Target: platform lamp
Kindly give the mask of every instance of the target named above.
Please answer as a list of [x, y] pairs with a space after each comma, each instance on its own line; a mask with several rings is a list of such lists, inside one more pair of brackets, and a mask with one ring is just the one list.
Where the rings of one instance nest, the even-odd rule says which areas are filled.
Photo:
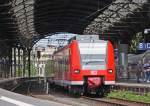
[[[144, 40], [145, 41], [147, 41], [148, 40], [149, 41], [150, 40], [148, 36], [149, 33], [150, 35], [150, 29], [144, 29], [144, 35], [145, 33]], [[147, 40], [146, 40], [146, 39], [147, 39]]]
[[150, 29], [144, 29], [144, 34], [148, 34], [150, 31]]

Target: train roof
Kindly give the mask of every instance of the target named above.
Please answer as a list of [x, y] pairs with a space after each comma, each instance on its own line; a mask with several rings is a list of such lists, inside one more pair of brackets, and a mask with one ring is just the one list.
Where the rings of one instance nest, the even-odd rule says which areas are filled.
[[80, 40], [77, 42], [81, 43], [107, 43], [109, 41], [103, 40], [96, 40], [90, 39], [92, 40], [82, 40], [84, 41]]
[[[79, 43], [107, 43], [109, 41], [103, 40], [95, 40], [91, 39], [93, 40], [74, 40], [72, 41], [77, 41]], [[69, 44], [59, 49], [52, 54], [56, 54], [61, 51], [68, 47]]]

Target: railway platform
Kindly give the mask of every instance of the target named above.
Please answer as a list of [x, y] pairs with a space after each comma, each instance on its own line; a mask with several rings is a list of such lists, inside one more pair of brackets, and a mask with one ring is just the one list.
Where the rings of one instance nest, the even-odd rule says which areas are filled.
[[150, 84], [148, 83], [134, 83], [122, 82], [118, 82], [114, 85], [117, 86], [123, 86], [134, 87], [145, 88], [143, 87], [147, 88], [150, 88]]
[[0, 89], [0, 106], [68, 106], [66, 105], [61, 103], [57, 103], [52, 101], [42, 100], [35, 98], [26, 96], [19, 94], [14, 93], [9, 91], [3, 90], [5, 89]]
[[146, 83], [142, 83], [128, 82], [117, 82], [112, 88], [112, 90], [120, 90], [131, 91], [135, 93], [144, 95], [150, 92], [150, 84]]

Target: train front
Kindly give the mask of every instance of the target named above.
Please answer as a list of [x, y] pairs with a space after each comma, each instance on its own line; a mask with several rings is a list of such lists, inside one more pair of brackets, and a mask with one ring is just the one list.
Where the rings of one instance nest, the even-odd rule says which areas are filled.
[[79, 74], [79, 75], [76, 74], [75, 73], [73, 78], [76, 80], [84, 81], [83, 82], [84, 88], [84, 92], [87, 93], [93, 93], [100, 94], [102, 95], [109, 87], [109, 85], [113, 85], [115, 82], [115, 68], [114, 53], [112, 44], [108, 41], [106, 41], [100, 40], [102, 41], [94, 42], [79, 42], [78, 44], [80, 56], [80, 69], [76, 69], [81, 72]]

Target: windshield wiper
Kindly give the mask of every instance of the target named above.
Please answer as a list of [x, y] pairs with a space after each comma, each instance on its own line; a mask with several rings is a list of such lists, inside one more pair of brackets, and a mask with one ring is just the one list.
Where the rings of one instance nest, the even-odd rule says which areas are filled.
[[104, 61], [89, 61], [84, 63], [87, 64], [85, 65], [92, 63], [97, 63], [102, 62]]

